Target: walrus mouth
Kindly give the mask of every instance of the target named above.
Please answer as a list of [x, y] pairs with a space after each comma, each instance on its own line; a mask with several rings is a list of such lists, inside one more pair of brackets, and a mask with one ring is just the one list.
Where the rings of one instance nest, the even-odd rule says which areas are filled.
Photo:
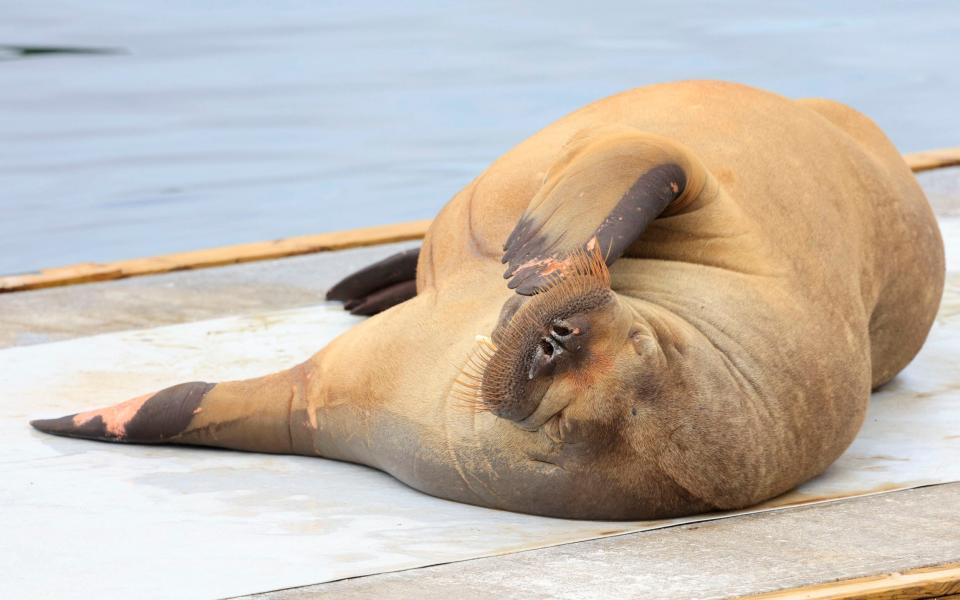
[[452, 391], [454, 397], [467, 405], [519, 423], [536, 411], [556, 375], [581, 363], [586, 353], [590, 334], [590, 313], [603, 308], [613, 301], [609, 272], [599, 250], [580, 250], [563, 261], [564, 267], [541, 289], [515, 312], [506, 323], [501, 323], [491, 337], [477, 335], [477, 344], [461, 370]]

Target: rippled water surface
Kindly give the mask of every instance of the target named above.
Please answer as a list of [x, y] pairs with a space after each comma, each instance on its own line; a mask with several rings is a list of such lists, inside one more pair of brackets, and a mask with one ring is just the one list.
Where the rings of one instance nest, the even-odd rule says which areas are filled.
[[154, 3], [109, 0], [91, 2], [0, 0], [0, 274], [74, 262], [102, 261], [428, 217], [500, 153], [553, 120], [591, 100], [632, 87], [665, 80], [707, 78], [738, 80], [792, 96], [828, 96], [851, 104], [877, 120], [903, 151], [960, 144], [960, 3], [955, 1], [900, 3], [872, 2], [671, 2], [617, 1], [526, 3], [321, 2], [185, 1]]

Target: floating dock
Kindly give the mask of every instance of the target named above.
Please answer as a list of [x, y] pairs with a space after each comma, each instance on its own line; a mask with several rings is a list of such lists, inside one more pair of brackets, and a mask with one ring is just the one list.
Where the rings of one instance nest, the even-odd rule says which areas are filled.
[[[109, 404], [147, 384], [156, 387], [193, 372], [229, 376], [291, 364], [355, 321], [334, 305], [324, 306], [324, 291], [346, 273], [417, 242], [411, 234], [387, 244], [352, 243], [345, 249], [303, 254], [206, 268], [0, 294], [0, 390], [4, 390], [0, 428], [7, 442], [0, 455], [2, 543], [0, 547], [0, 595], [7, 597], [114, 595], [201, 597], [253, 594], [272, 599], [397, 597], [442, 598], [560, 597], [720, 598], [761, 595], [773, 598], [929, 597], [960, 593], [960, 483], [892, 486], [914, 488], [839, 500], [800, 497], [797, 505], [738, 515], [708, 515], [693, 524], [662, 523], [642, 532], [637, 524], [573, 522], [491, 511], [426, 497], [371, 469], [316, 459], [244, 454], [216, 450], [107, 445], [45, 436], [28, 429], [27, 419], [59, 411], [63, 402], [84, 402], [89, 406]], [[949, 270], [937, 337], [885, 397], [924, 384], [926, 373], [954, 378], [917, 393], [917, 411], [925, 394], [960, 403], [960, 334], [960, 311], [960, 168], [945, 168], [918, 175], [940, 219], [948, 248]], [[904, 473], [894, 449], [871, 457], [877, 482]], [[931, 437], [960, 436], [953, 411], [925, 432]], [[942, 481], [959, 479], [944, 471]]]

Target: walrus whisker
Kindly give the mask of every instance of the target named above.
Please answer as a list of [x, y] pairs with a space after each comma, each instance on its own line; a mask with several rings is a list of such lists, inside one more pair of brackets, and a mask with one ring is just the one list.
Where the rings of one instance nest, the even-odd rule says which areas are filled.
[[491, 407], [482, 399], [482, 386], [484, 373], [489, 362], [498, 348], [489, 336], [476, 335], [474, 347], [461, 367], [451, 387], [450, 396], [456, 406], [478, 412], [488, 411]]

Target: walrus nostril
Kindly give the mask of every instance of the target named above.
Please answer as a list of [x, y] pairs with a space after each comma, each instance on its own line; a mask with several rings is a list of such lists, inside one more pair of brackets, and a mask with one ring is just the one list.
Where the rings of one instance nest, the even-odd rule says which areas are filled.
[[540, 340], [540, 346], [544, 354], [548, 357], [552, 356], [554, 352], [554, 347], [552, 343], [547, 339], [545, 338]]
[[528, 381], [532, 380], [541, 375], [547, 375], [551, 373], [559, 356], [565, 352], [564, 347], [557, 341], [550, 337], [544, 337], [539, 340], [532, 356], [527, 374]]
[[566, 352], [579, 352], [583, 346], [582, 340], [576, 339], [583, 334], [583, 329], [572, 322], [568, 320], [555, 320], [550, 326], [548, 332], [547, 340], [557, 348]]

